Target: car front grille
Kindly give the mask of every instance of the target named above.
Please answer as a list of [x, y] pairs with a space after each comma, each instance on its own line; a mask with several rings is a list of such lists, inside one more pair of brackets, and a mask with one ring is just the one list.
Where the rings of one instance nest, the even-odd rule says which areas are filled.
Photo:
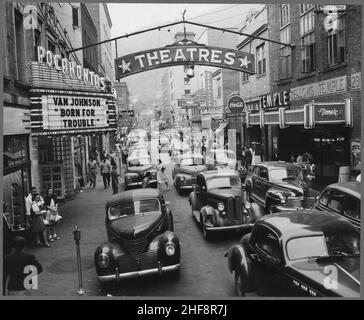
[[288, 197], [285, 206], [292, 208], [294, 208], [301, 207], [302, 205], [302, 200], [300, 198], [292, 197]]
[[136, 271], [141, 270], [145, 270], [158, 267], [158, 255], [156, 250], [153, 250], [136, 255], [119, 255], [117, 258], [117, 263], [119, 272], [123, 273]]
[[144, 237], [137, 239], [131, 239], [133, 240], [127, 239], [122, 239], [122, 246], [127, 250], [129, 254], [139, 254], [145, 251], [146, 248], [148, 244], [148, 236], [144, 236]]

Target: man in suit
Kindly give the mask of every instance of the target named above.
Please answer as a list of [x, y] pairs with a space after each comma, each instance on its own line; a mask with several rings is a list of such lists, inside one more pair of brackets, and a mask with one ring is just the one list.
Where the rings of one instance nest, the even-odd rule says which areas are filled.
[[28, 295], [31, 288], [36, 289], [37, 282], [36, 284], [37, 279], [33, 277], [30, 281], [31, 275], [36, 276], [40, 274], [43, 270], [42, 266], [36, 259], [34, 255], [24, 253], [23, 250], [25, 246], [26, 242], [25, 238], [20, 236], [16, 236], [13, 242], [13, 246], [15, 250], [13, 253], [4, 257], [3, 267], [4, 283], [4, 294], [7, 288], [7, 295], [16, 296], [23, 296]]

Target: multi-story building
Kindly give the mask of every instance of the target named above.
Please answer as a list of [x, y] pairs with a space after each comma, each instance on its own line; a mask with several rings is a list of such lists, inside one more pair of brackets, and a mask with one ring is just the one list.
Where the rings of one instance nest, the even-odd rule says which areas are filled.
[[130, 95], [128, 87], [126, 82], [115, 82], [114, 81], [113, 86], [116, 92], [117, 100], [116, 98], [116, 103], [118, 112], [122, 111], [123, 110], [129, 110], [130, 108]]
[[[305, 152], [310, 152], [317, 167], [317, 177], [322, 183], [337, 181], [340, 167], [345, 166], [357, 171], [360, 163], [358, 156], [360, 150], [361, 114], [360, 85], [361, 69], [360, 61], [361, 43], [361, 6], [347, 5], [344, 10], [336, 13], [320, 5], [281, 4], [268, 6], [268, 10], [279, 22], [278, 29], [273, 19], [268, 20], [269, 39], [278, 39], [286, 45], [279, 45], [277, 62], [275, 55], [271, 50], [267, 56], [257, 49], [256, 56], [257, 80], [264, 65], [271, 77], [265, 94], [260, 97], [257, 93], [256, 105], [247, 103], [249, 113], [247, 119], [248, 133], [248, 141], [258, 140], [261, 133], [261, 142], [265, 147], [264, 159], [270, 159], [273, 151], [278, 154], [278, 159], [287, 160]], [[247, 85], [241, 87], [247, 90], [254, 76], [247, 78]], [[277, 71], [267, 69], [272, 64], [278, 66]], [[255, 88], [263, 87], [255, 83]], [[269, 60], [273, 58], [276, 63]]]
[[[267, 39], [279, 41], [279, 31], [278, 16], [276, 6], [268, 4], [262, 7], [252, 10], [246, 16], [241, 32], [252, 35], [252, 37], [245, 36], [237, 46], [237, 50], [255, 53], [255, 75], [249, 75], [246, 73], [240, 73], [240, 94], [244, 99], [247, 111], [253, 113], [259, 113], [261, 108], [260, 101], [261, 97], [268, 95], [273, 92], [273, 86], [275, 77], [278, 71], [278, 61], [279, 45], [262, 39]], [[266, 142], [271, 135], [272, 127], [247, 126], [244, 118], [242, 117], [237, 127], [241, 126], [243, 130], [241, 132], [241, 145], [248, 144], [253, 147], [255, 154], [260, 154], [263, 159], [269, 159], [269, 155], [273, 153], [272, 146]]]
[[14, 229], [25, 226], [25, 207], [24, 198], [28, 195], [31, 186], [35, 186], [42, 194], [50, 187], [62, 198], [71, 197], [74, 193], [86, 180], [87, 159], [90, 153], [89, 144], [92, 136], [97, 136], [116, 129], [115, 109], [112, 94], [108, 92], [103, 77], [82, 66], [83, 58], [83, 51], [71, 52], [82, 45], [80, 4], [68, 3], [47, 3], [27, 4], [8, 2], [5, 5], [4, 38], [5, 57], [4, 88], [4, 171], [4, 211]]
[[[108, 8], [106, 3], [85, 3], [85, 5], [88, 10], [97, 30], [97, 43], [111, 38], [111, 32], [112, 22], [109, 13]], [[97, 61], [98, 65], [97, 72], [105, 77], [111, 81], [115, 80], [114, 69], [114, 62], [111, 42], [96, 47], [97, 55]]]
[[[82, 48], [98, 42], [98, 34], [97, 29], [93, 20], [85, 4], [81, 2], [81, 17], [82, 39]], [[83, 50], [83, 66], [97, 73], [98, 68], [97, 51], [97, 47], [93, 46]]]

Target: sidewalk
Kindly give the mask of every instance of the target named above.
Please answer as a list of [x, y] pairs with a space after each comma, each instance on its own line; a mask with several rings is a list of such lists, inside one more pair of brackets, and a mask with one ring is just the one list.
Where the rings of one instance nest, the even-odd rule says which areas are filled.
[[[57, 233], [62, 239], [51, 243], [52, 248], [40, 247], [27, 247], [26, 252], [34, 254], [43, 267], [43, 272], [39, 277], [39, 286], [38, 290], [33, 292], [33, 296], [77, 296], [78, 282], [76, 247], [73, 237], [73, 230], [77, 224], [81, 231], [81, 244], [80, 248], [82, 260], [82, 265], [83, 287], [86, 291], [86, 295], [100, 295], [99, 286], [94, 266], [94, 252], [98, 245], [106, 240], [105, 225], [105, 201], [112, 196], [112, 188], [105, 189], [99, 175], [95, 189], [86, 187], [84, 191], [78, 194], [75, 200], [67, 202], [60, 207], [60, 214], [63, 218], [57, 228]], [[119, 185], [119, 190], [121, 190], [122, 185]]]

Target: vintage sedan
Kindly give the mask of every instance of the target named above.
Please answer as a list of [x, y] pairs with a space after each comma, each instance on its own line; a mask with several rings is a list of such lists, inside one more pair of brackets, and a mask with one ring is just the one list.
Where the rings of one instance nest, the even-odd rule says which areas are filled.
[[148, 154], [142, 153], [137, 153], [128, 157], [125, 172], [125, 190], [141, 187], [144, 179], [147, 172], [150, 172], [151, 176], [151, 181], [150, 186], [157, 189], [157, 169], [156, 165], [151, 163], [151, 158]]
[[189, 199], [192, 215], [199, 224], [202, 230], [203, 236], [207, 240], [211, 237], [211, 233], [226, 230], [232, 230], [241, 231], [245, 229], [249, 231], [255, 221], [264, 214], [263, 210], [257, 204], [248, 202], [241, 187], [241, 182], [237, 171], [229, 170], [210, 170], [198, 174], [196, 178], [196, 183], [194, 191], [190, 194]]
[[319, 210], [323, 210], [333, 212], [343, 216], [349, 220], [355, 226], [360, 230], [361, 216], [360, 212], [361, 200], [361, 182], [342, 182], [340, 183], [335, 183], [328, 186], [323, 190], [316, 203], [315, 208]]
[[180, 268], [180, 246], [179, 239], [173, 231], [173, 218], [172, 213], [160, 192], [152, 188], [140, 190], [132, 190], [116, 194], [106, 202], [106, 229], [108, 241], [102, 244], [96, 249], [94, 258], [95, 266], [98, 278], [101, 283], [113, 282], [132, 277], [173, 272], [172, 274], [178, 276]]
[[196, 175], [201, 172], [207, 170], [207, 166], [205, 164], [205, 160], [201, 154], [193, 154], [189, 153], [189, 154], [180, 155], [180, 156], [176, 158], [174, 166], [172, 172], [172, 176], [174, 183], [174, 185], [178, 193], [181, 193], [182, 190], [188, 190], [193, 189], [193, 187], [196, 182]]
[[222, 169], [227, 169], [236, 170], [237, 168], [237, 163], [236, 154], [235, 152], [231, 150], [221, 149], [212, 149], [206, 152], [206, 163], [208, 167], [209, 170]]
[[239, 297], [253, 291], [262, 296], [305, 296], [318, 297], [327, 296], [360, 297], [360, 235], [357, 229], [344, 218], [336, 214], [314, 210], [296, 210], [289, 212], [282, 212], [265, 216], [256, 222], [251, 233], [243, 236], [239, 244], [233, 245], [225, 255], [228, 259], [228, 267], [230, 272], [234, 274], [236, 293]]
[[251, 168], [245, 182], [246, 189], [250, 198], [265, 208], [266, 213], [271, 213], [288, 210], [295, 208], [312, 208], [319, 193], [308, 187], [307, 183], [304, 179], [302, 168], [291, 163], [280, 161], [269, 161], [257, 164]]

